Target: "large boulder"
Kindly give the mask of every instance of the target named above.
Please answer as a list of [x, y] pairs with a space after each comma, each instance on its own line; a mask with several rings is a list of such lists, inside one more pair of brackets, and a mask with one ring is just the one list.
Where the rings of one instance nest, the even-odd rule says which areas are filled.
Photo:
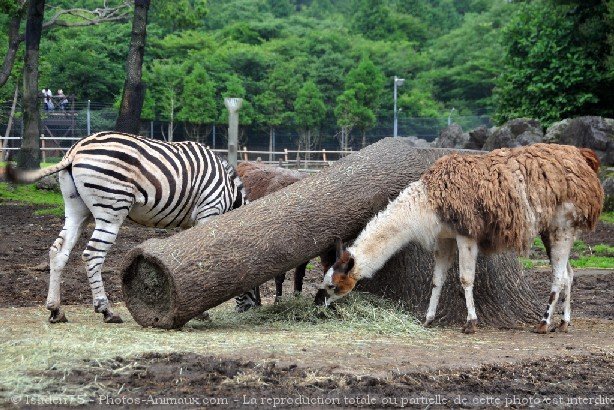
[[406, 137], [407, 142], [412, 146], [414, 147], [421, 148], [432, 148], [431, 143], [423, 139], [421, 139], [415, 136], [408, 136], [410, 137]]
[[468, 132], [469, 138], [467, 143], [464, 148], [469, 149], [481, 150], [483, 147], [486, 141], [491, 135], [491, 130], [485, 126], [481, 126], [473, 130]]
[[61, 191], [58, 179], [57, 174], [44, 177], [35, 183], [36, 188], [42, 190], [46, 190], [60, 193]]
[[469, 134], [464, 133], [460, 125], [456, 124], [452, 124], [447, 127], [443, 129], [440, 133], [438, 137], [433, 143], [434, 146], [438, 148], [464, 148], [469, 139]]
[[488, 151], [500, 148], [510, 148], [534, 144], [543, 141], [544, 135], [540, 122], [532, 119], [521, 118], [508, 121], [500, 127], [494, 129], [483, 145], [482, 149]]
[[609, 212], [614, 211], [614, 177], [609, 177], [604, 180], [602, 184], [604, 189], [605, 197], [603, 212]]
[[547, 132], [548, 142], [564, 144], [590, 148], [596, 152], [603, 164], [610, 166], [614, 164], [614, 119], [605, 118], [597, 116], [585, 116], [559, 122], [552, 125]]

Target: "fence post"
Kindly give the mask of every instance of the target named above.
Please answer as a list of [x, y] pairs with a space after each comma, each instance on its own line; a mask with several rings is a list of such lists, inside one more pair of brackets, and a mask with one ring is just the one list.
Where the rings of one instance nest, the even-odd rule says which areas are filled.
[[289, 162], [288, 155], [288, 149], [286, 148], [284, 148], [284, 160], [286, 163]]
[[45, 163], [46, 163], [46, 155], [45, 144], [44, 133], [41, 133], [41, 145], [42, 149], [41, 150], [42, 158], [42, 162]]
[[88, 98], [87, 102], [86, 121], [86, 130], [88, 136], [91, 135], [91, 118], [90, 105], [90, 101]]
[[244, 145], [243, 150], [243, 159], [244, 161], [248, 161], [248, 156], [247, 149]]
[[237, 165], [238, 133], [239, 123], [239, 116], [238, 112], [242, 105], [242, 98], [225, 98], [224, 101], [225, 105], [229, 112], [228, 123], [228, 161], [232, 166], [236, 167]]
[[327, 150], [323, 149], [322, 150], [323, 161], [327, 162], [327, 158], [326, 151]]

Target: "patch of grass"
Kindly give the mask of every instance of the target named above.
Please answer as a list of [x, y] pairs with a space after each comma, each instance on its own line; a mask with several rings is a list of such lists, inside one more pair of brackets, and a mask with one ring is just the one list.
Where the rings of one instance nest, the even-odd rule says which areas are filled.
[[584, 242], [580, 240], [576, 240], [573, 245], [572, 248], [572, 250], [579, 253], [583, 253], [587, 251], [589, 249], [588, 246]]
[[533, 246], [539, 249], [544, 252], [546, 251], [545, 246], [542, 240], [538, 235], [534, 240]]
[[525, 270], [533, 269], [536, 265], [535, 261], [525, 257], [519, 257], [519, 261], [520, 261], [522, 265]]
[[598, 244], [593, 247], [593, 252], [595, 256], [614, 257], [614, 246], [612, 246], [604, 244]]
[[577, 259], [570, 259], [569, 261], [572, 267], [577, 268], [586, 268], [609, 269], [614, 269], [614, 258], [610, 257], [598, 256], [583, 256]]
[[0, 201], [4, 200], [20, 202], [32, 205], [48, 206], [49, 208], [42, 209], [35, 212], [38, 215], [51, 214], [53, 215], [64, 216], [64, 205], [62, 196], [60, 193], [37, 189], [34, 184], [22, 185], [17, 185], [17, 186], [6, 183], [0, 183]]
[[614, 211], [611, 211], [607, 212], [603, 212], [600, 217], [600, 220], [603, 222], [607, 223], [614, 224]]
[[231, 327], [236, 328], [249, 328], [256, 325], [278, 330], [294, 330], [303, 329], [307, 326], [316, 331], [337, 331], [343, 329], [389, 335], [414, 334], [424, 334], [428, 331], [399, 304], [367, 293], [354, 292], [336, 303], [336, 309], [329, 309], [314, 305], [312, 298], [291, 296], [280, 303], [263, 306], [240, 315], [226, 312], [211, 312], [212, 321], [203, 323], [205, 328]]
[[[336, 312], [322, 313], [322, 309], [315, 308], [309, 298], [293, 298], [243, 314], [235, 314], [233, 301], [210, 310], [212, 321], [191, 321], [183, 329], [170, 331], [141, 327], [133, 321], [125, 307], [118, 303], [115, 310], [126, 320], [122, 325], [105, 325], [100, 314], [94, 314], [90, 306], [64, 306], [70, 323], [53, 325], [47, 322], [48, 313], [41, 307], [0, 309], [0, 391], [0, 408], [4, 400], [14, 395], [47, 395], [51, 384], [58, 381], [40, 375], [50, 369], [66, 372], [119, 356], [132, 358], [150, 352], [168, 353], [173, 352], [192, 352], [197, 354], [239, 357], [254, 357], [254, 351], [260, 359], [286, 357], [292, 360], [300, 354], [308, 358], [321, 353], [317, 346], [342, 346], [344, 354], [364, 356], [370, 344], [387, 345], [394, 339], [395, 343], [410, 344], [438, 343], [439, 334], [438, 330], [426, 330], [419, 326], [417, 321], [396, 305], [367, 296], [356, 295], [339, 305]], [[86, 382], [65, 394], [86, 394], [96, 380]]]

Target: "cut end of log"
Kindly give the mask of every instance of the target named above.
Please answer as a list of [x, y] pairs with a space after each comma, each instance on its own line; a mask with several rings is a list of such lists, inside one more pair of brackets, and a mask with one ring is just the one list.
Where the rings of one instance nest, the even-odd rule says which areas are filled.
[[[136, 322], [145, 327], [153, 327], [169, 329], [180, 328], [188, 321], [180, 319], [174, 314], [176, 301], [172, 276], [168, 274], [164, 268], [152, 258], [147, 257], [141, 254], [133, 258], [127, 258], [132, 262], [124, 268], [124, 273], [122, 277], [122, 288], [126, 305]], [[141, 251], [137, 247], [136, 251]]]

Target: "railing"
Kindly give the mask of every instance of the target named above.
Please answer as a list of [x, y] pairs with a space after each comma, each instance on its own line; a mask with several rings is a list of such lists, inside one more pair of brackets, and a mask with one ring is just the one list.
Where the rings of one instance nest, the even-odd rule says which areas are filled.
[[[285, 149], [281, 151], [248, 150], [247, 146], [238, 151], [239, 161], [257, 161], [269, 164], [274, 164], [283, 167], [297, 169], [307, 172], [315, 172], [330, 165], [337, 160], [354, 152], [350, 150], [346, 151], [330, 150], [323, 149], [319, 150], [293, 150]], [[40, 139], [43, 162], [46, 162], [48, 152], [55, 151], [68, 151], [73, 144], [65, 146], [57, 145], [51, 146], [50, 141], [66, 141], [75, 142], [83, 139], [79, 137], [48, 137], [42, 134]], [[0, 137], [0, 152], [16, 151], [20, 149], [19, 147], [4, 147], [4, 142], [10, 140], [21, 140], [21, 137]], [[212, 149], [208, 147], [212, 151], [224, 155], [228, 155], [228, 149]], [[1, 158], [5, 158], [3, 154]]]

